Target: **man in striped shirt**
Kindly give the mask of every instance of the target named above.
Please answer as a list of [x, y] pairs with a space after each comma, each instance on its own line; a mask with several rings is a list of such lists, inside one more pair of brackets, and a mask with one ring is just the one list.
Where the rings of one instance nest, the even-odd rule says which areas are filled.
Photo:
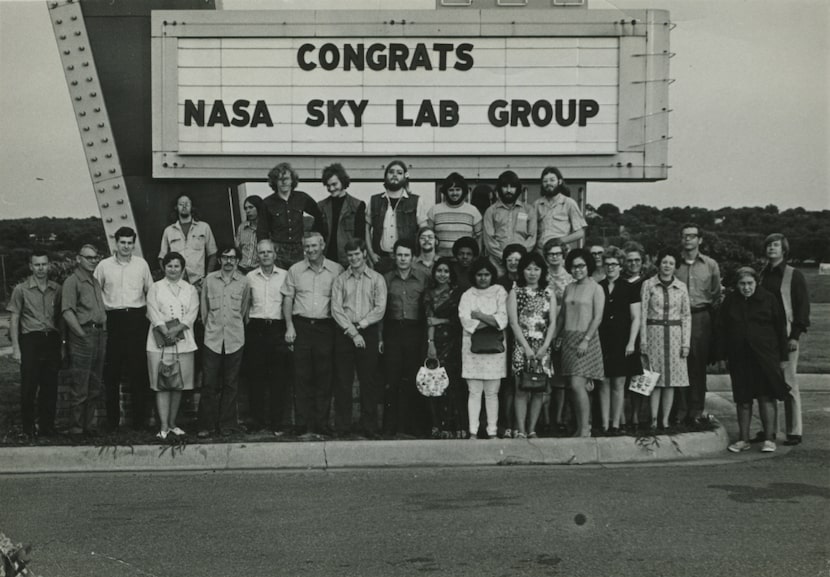
[[452, 249], [455, 242], [462, 237], [473, 237], [480, 247], [483, 227], [481, 214], [476, 207], [467, 202], [469, 187], [463, 176], [453, 171], [445, 180], [440, 189], [444, 201], [429, 208], [427, 226], [434, 230], [438, 243], [436, 251], [439, 257], [452, 256]]

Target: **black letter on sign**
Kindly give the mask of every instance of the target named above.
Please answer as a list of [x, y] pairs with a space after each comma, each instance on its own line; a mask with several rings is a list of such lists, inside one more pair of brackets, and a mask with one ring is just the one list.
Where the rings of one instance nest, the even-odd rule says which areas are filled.
[[403, 127], [408, 127], [413, 126], [413, 120], [404, 118], [404, 103], [403, 99], [397, 99], [396, 102], [396, 126]]
[[185, 107], [184, 112], [184, 126], [191, 126], [191, 122], [195, 120], [197, 126], [204, 127], [205, 104], [205, 100], [199, 100], [195, 106], [194, 105], [193, 101], [188, 99], [184, 104]]
[[258, 100], [256, 104], [252, 120], [250, 126], [255, 127], [259, 124], [264, 124], [269, 127], [273, 127], [273, 123], [266, 102], [263, 100]]
[[431, 70], [433, 69], [426, 46], [422, 43], [417, 43], [410, 65], [410, 70], [415, 70], [419, 68], [423, 68], [426, 70]]
[[459, 109], [457, 102], [450, 100], [440, 100], [439, 104], [440, 114], [440, 127], [453, 127], [457, 125], [459, 120], [458, 107]]
[[409, 56], [409, 48], [405, 44], [397, 43], [389, 43], [389, 70], [396, 71], [396, 64], [403, 71], [408, 71], [407, 63], [407, 59]]
[[471, 53], [474, 47], [472, 43], [461, 43], [456, 49], [456, 56], [458, 60], [453, 67], [457, 70], [464, 71], [470, 70], [474, 64], [474, 60]]
[[320, 109], [324, 106], [324, 101], [319, 99], [315, 99], [307, 102], [307, 108], [308, 116], [305, 122], [308, 126], [316, 127], [321, 126], [325, 121], [325, 115]]
[[302, 45], [298, 50], [297, 57], [298, 64], [300, 68], [306, 71], [310, 71], [316, 68], [316, 63], [310, 63], [305, 60], [305, 54], [314, 50], [315, 48], [313, 44], [307, 43]]
[[502, 127], [506, 126], [509, 120], [509, 115], [503, 110], [497, 111], [496, 109], [504, 108], [508, 104], [506, 100], [499, 99], [492, 102], [488, 109], [488, 121], [495, 127]]
[[359, 104], [352, 100], [348, 100], [348, 104], [355, 118], [354, 127], [362, 127], [362, 116], [365, 110], [369, 100], [362, 99]]
[[334, 127], [336, 123], [341, 126], [348, 126], [348, 122], [342, 114], [342, 107], [346, 104], [346, 100], [336, 100], [338, 101], [329, 100], [327, 101], [328, 121], [328, 127]]
[[209, 126], [213, 126], [217, 124], [221, 124], [226, 127], [231, 126], [222, 100], [215, 100], [207, 124]]
[[453, 44], [445, 43], [433, 43], [433, 50], [439, 52], [439, 70], [443, 71], [447, 69], [447, 55], [453, 48]]
[[232, 126], [242, 127], [247, 126], [250, 120], [250, 115], [247, 110], [250, 103], [248, 100], [241, 99], [234, 102], [232, 108], [235, 116], [231, 122]]
[[596, 100], [588, 99], [590, 100], [580, 100], [579, 105], [579, 126], [586, 126], [588, 119], [597, 115], [600, 107]]
[[569, 126], [576, 120], [576, 100], [572, 99], [568, 99], [568, 118], [563, 117], [563, 100], [558, 98], [555, 102], [555, 115], [557, 124], [564, 127]]

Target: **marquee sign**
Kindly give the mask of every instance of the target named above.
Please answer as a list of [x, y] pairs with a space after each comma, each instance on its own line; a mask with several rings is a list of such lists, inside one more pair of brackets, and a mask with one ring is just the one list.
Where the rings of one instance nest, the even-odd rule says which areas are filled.
[[499, 166], [516, 158], [540, 157], [621, 159], [645, 151], [645, 121], [631, 124], [631, 116], [643, 118], [648, 88], [629, 83], [629, 77], [644, 73], [645, 58], [635, 59], [631, 53], [647, 50], [647, 23], [608, 21], [606, 12], [582, 10], [577, 13], [553, 14], [549, 11], [511, 11], [508, 25], [503, 11], [410, 12], [397, 21], [377, 12], [154, 12], [154, 172], [158, 177], [183, 172], [189, 166], [235, 167], [260, 164], [241, 158], [286, 158], [301, 166], [310, 159], [312, 166], [346, 156], [355, 165], [376, 164], [388, 155], [461, 160], [499, 158]]

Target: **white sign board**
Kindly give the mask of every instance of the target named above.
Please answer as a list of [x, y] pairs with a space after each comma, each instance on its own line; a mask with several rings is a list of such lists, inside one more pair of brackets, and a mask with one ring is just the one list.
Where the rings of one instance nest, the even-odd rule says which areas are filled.
[[391, 149], [400, 154], [614, 154], [617, 150], [617, 108], [619, 47], [618, 38], [437, 38], [372, 38], [185, 38], [178, 42], [179, 153], [187, 154], [383, 154]]

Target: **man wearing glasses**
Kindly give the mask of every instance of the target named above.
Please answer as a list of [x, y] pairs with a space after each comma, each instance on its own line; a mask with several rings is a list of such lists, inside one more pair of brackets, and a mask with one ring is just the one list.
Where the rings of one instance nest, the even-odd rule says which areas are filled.
[[71, 372], [70, 393], [70, 435], [96, 435], [95, 410], [101, 396], [103, 371], [106, 348], [106, 313], [101, 285], [92, 273], [100, 259], [97, 248], [90, 244], [85, 244], [80, 248], [75, 271], [63, 283], [61, 305], [62, 315], [68, 329], [68, 348]]
[[682, 249], [681, 258], [676, 275], [678, 279], [686, 284], [689, 293], [692, 317], [690, 350], [687, 362], [690, 387], [682, 391], [675, 404], [677, 419], [699, 424], [703, 419], [706, 390], [706, 367], [709, 362], [710, 350], [714, 336], [713, 326], [714, 310], [721, 301], [721, 279], [718, 263], [713, 259], [701, 253], [699, 249], [702, 243], [702, 230], [697, 224], [690, 223], [683, 225], [681, 235]]
[[201, 314], [205, 327], [203, 361], [204, 382], [199, 409], [199, 437], [204, 438], [213, 432], [228, 434], [240, 431], [237, 412], [237, 400], [240, 370], [245, 339], [244, 320], [249, 305], [250, 295], [248, 280], [236, 267], [242, 253], [236, 246], [227, 246], [220, 251], [220, 270], [207, 275], [201, 295]]

